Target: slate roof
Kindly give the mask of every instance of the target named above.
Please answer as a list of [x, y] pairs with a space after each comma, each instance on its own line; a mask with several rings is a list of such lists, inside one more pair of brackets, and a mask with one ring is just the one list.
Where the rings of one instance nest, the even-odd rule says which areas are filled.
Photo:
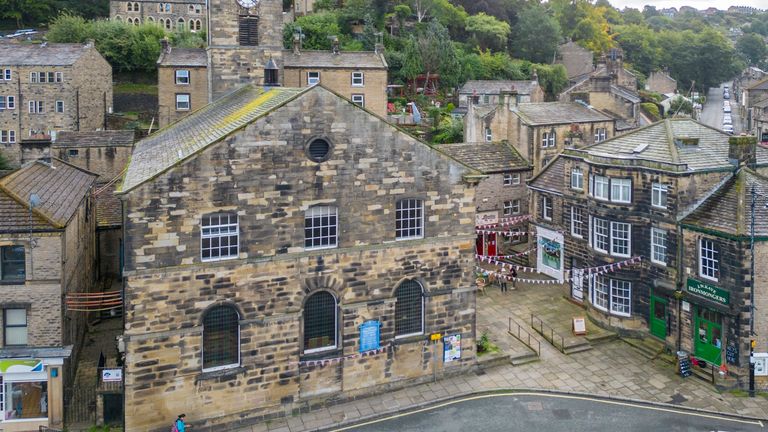
[[582, 104], [575, 102], [545, 102], [541, 103], [520, 103], [513, 109], [527, 125], [548, 125], [578, 123], [588, 122], [611, 121], [614, 119], [594, 109], [589, 108]]
[[[41, 203], [33, 209], [33, 228], [64, 228], [78, 208], [83, 198], [90, 190], [98, 175], [82, 169], [53, 157], [51, 165], [38, 160], [27, 164], [0, 180], [0, 194], [5, 196], [0, 207], [3, 212], [0, 218], [0, 230], [5, 230], [6, 225], [11, 229], [15, 229], [22, 225], [29, 229], [29, 198], [31, 194], [38, 194]], [[19, 204], [14, 206], [8, 200], [9, 198]], [[25, 211], [20, 213], [19, 206]]]
[[28, 65], [53, 66], [62, 66], [74, 64], [80, 57], [88, 52], [93, 47], [82, 44], [67, 44], [49, 43], [43, 47], [41, 44], [28, 44], [5, 42], [7, 43], [0, 43], [0, 63], [6, 66], [24, 66]]
[[768, 77], [764, 78], [748, 87], [747, 90], [768, 90]]
[[485, 94], [499, 95], [503, 91], [515, 91], [519, 94], [531, 94], [533, 90], [539, 83], [529, 80], [470, 80], [465, 83], [458, 93], [465, 94], [472, 94], [476, 91], [478, 95]]
[[57, 133], [56, 138], [53, 143], [53, 148], [60, 147], [131, 147], [135, 139], [135, 132], [131, 130], [104, 130], [102, 131], [89, 131], [85, 132], [63, 131]]
[[479, 142], [477, 143], [465, 143], [445, 144], [437, 145], [434, 148], [465, 165], [484, 174], [496, 173], [524, 169], [530, 169], [529, 163], [511, 146], [504, 143]]
[[640, 103], [641, 101], [640, 97], [636, 94], [625, 88], [617, 85], [611, 84], [611, 93], [619, 96], [633, 103]]
[[[589, 154], [617, 159], [641, 159], [657, 162], [679, 164], [687, 171], [710, 170], [731, 167], [728, 156], [730, 135], [688, 118], [675, 118], [662, 121], [584, 148], [583, 151]], [[757, 165], [768, 163], [768, 149], [757, 146]], [[698, 139], [698, 144], [685, 144], [679, 140], [683, 138]]]
[[762, 176], [747, 168], [742, 168], [694, 210], [682, 220], [682, 224], [716, 231], [732, 235], [749, 236], [750, 232], [751, 213], [750, 209], [751, 201], [751, 190], [753, 186], [757, 194], [757, 203], [755, 207], [755, 236], [768, 236], [768, 209], [765, 204], [765, 198], [768, 194], [768, 178]]
[[565, 168], [565, 160], [558, 154], [540, 173], [528, 181], [528, 186], [535, 189], [543, 190], [553, 192], [559, 194], [563, 194], [564, 190]]
[[204, 48], [180, 48], [170, 47], [167, 51], [162, 50], [157, 62], [158, 66], [180, 66], [203, 67], [207, 67], [208, 59], [206, 51]]
[[120, 200], [115, 194], [114, 186], [107, 187], [107, 189], [101, 189], [106, 186], [102, 183], [96, 185], [94, 189], [101, 191], [95, 197], [97, 227], [113, 227], [122, 225], [122, 209]]
[[372, 51], [340, 51], [337, 55], [329, 51], [313, 50], [301, 51], [300, 54], [296, 54], [291, 50], [283, 50], [283, 68], [297, 68], [295, 67], [309, 68], [313, 67], [318, 68], [344, 68], [367, 69], [386, 69], [388, 66], [386, 61], [382, 55]]
[[205, 148], [305, 92], [310, 91], [313, 87], [297, 88], [275, 87], [266, 91], [262, 88], [251, 85], [247, 85], [230, 93], [136, 143], [120, 189], [118, 193], [124, 193], [161, 173]]

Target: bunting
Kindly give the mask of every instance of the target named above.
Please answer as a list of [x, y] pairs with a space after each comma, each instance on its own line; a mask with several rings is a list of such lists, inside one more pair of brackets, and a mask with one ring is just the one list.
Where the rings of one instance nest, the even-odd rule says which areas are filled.
[[[519, 272], [541, 273], [538, 269], [504, 262], [492, 258], [487, 256], [476, 255], [478, 261], [495, 265], [500, 267], [500, 271], [490, 271], [477, 266], [478, 271], [486, 272], [497, 277], [534, 284], [561, 283], [556, 280], [525, 279], [520, 277], [514, 278], [501, 272], [508, 270], [514, 269]], [[564, 280], [571, 280], [571, 271], [576, 270], [582, 271], [584, 275], [600, 275], [614, 272], [628, 266], [634, 265], [640, 263], [642, 259], [640, 255], [623, 261], [607, 265], [578, 269], [564, 270]]]
[[476, 229], [488, 229], [497, 228], [501, 227], [501, 228], [515, 225], [527, 220], [531, 219], [531, 215], [524, 215], [520, 216], [506, 218], [502, 218], [498, 223], [481, 225], [476, 225]]

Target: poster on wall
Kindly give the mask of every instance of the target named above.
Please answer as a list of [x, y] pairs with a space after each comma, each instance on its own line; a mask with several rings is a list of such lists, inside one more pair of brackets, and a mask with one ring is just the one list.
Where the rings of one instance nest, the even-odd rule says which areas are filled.
[[563, 275], [564, 243], [563, 234], [536, 225], [537, 235], [537, 269], [538, 271], [554, 278], [563, 283]]
[[380, 348], [380, 322], [377, 320], [369, 320], [360, 325], [360, 352], [375, 350]]
[[457, 334], [453, 335], [449, 335], [443, 338], [444, 352], [444, 363], [446, 363], [457, 360], [460, 360], [461, 356], [461, 334]]

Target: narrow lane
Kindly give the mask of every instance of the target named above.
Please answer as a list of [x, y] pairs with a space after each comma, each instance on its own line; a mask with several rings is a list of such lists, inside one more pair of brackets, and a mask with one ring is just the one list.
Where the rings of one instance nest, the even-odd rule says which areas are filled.
[[743, 130], [738, 110], [738, 105], [733, 94], [731, 82], [726, 82], [717, 87], [713, 87], [708, 90], [706, 103], [704, 104], [699, 121], [712, 127], [722, 130], [723, 122], [723, 93], [725, 85], [729, 86], [731, 96], [730, 101], [732, 109], [731, 116], [734, 130], [734, 134], [738, 134]]

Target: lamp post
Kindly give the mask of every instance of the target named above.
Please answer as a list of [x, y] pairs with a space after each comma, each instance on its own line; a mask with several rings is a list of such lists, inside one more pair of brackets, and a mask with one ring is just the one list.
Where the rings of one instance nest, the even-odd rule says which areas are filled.
[[35, 193], [31, 193], [29, 197], [29, 236], [30, 270], [30, 279], [34, 278], [33, 250], [35, 246], [32, 234], [33, 234], [32, 218], [33, 208], [37, 207], [41, 204], [41, 200], [39, 196]]

